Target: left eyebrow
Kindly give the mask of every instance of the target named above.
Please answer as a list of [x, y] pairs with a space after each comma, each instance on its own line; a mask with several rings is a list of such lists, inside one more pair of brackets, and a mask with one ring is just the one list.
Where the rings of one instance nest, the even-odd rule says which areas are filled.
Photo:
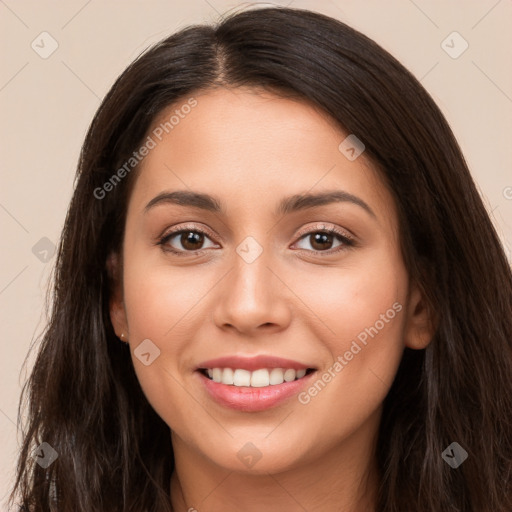
[[[368, 204], [358, 197], [341, 190], [330, 191], [312, 194], [313, 193], [298, 194], [285, 198], [278, 204], [275, 213], [276, 216], [281, 216], [303, 210], [338, 202], [349, 202], [358, 206], [365, 210], [369, 215], [376, 219], [377, 218], [375, 214]], [[145, 213], [157, 205], [162, 204], [174, 204], [182, 206], [198, 208], [215, 213], [223, 214], [225, 213], [220, 200], [210, 194], [188, 191], [174, 191], [172, 192], [163, 192], [158, 195], [149, 202], [144, 209]]]
[[374, 212], [367, 203], [358, 197], [351, 194], [345, 191], [339, 190], [333, 190], [314, 194], [310, 193], [301, 194], [297, 194], [284, 199], [279, 204], [276, 213], [278, 215], [285, 215], [293, 212], [325, 205], [337, 202], [350, 202], [362, 208], [371, 216], [375, 219], [377, 218]]

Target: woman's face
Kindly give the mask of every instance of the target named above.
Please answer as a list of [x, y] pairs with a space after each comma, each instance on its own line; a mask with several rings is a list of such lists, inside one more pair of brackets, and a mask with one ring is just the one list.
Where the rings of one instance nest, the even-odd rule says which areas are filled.
[[217, 465], [236, 471], [274, 472], [308, 464], [344, 446], [370, 446], [379, 424], [381, 405], [393, 381], [405, 345], [421, 349], [426, 338], [420, 334], [421, 296], [410, 284], [399, 247], [397, 210], [391, 195], [357, 144], [339, 147], [348, 134], [339, 130], [329, 118], [304, 102], [240, 88], [209, 91], [186, 99], [161, 114], [149, 133], [151, 140], [129, 201], [123, 249], [123, 284], [112, 300], [111, 317], [117, 333], [128, 337], [135, 370], [147, 400], [171, 429], [175, 447], [199, 455]]

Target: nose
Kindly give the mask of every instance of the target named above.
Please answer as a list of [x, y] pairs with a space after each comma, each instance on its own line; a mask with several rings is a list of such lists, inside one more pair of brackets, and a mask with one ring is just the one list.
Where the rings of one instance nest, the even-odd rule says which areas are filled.
[[264, 251], [257, 259], [249, 263], [236, 253], [234, 255], [234, 264], [232, 269], [218, 287], [213, 318], [216, 325], [223, 330], [232, 330], [244, 335], [257, 336], [264, 330], [266, 334], [277, 332], [284, 329], [289, 325], [291, 318], [291, 293], [283, 279], [272, 267], [271, 257], [268, 251]]

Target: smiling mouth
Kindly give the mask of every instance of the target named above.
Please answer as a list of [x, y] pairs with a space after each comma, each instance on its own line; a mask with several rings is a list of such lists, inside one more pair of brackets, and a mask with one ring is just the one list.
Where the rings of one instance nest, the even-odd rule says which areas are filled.
[[223, 368], [215, 367], [217, 368], [200, 368], [198, 371], [214, 382], [237, 387], [251, 387], [258, 388], [279, 385], [285, 382], [291, 382], [299, 380], [316, 370], [312, 368], [302, 369], [297, 370], [290, 368], [262, 368], [252, 371], [243, 369]]

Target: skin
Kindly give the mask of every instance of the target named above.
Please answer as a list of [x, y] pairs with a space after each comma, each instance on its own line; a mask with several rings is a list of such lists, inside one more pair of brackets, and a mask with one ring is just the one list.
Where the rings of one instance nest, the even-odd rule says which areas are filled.
[[[364, 153], [351, 162], [337, 149], [346, 135], [328, 116], [306, 102], [259, 90], [218, 88], [194, 95], [198, 103], [145, 157], [129, 200], [122, 255], [112, 257], [111, 266], [119, 282], [111, 298], [111, 317], [116, 333], [129, 340], [134, 367], [146, 397], [171, 430], [176, 467], [171, 480], [172, 510], [208, 512], [251, 511], [374, 511], [378, 476], [375, 470], [375, 446], [383, 401], [391, 385], [405, 347], [424, 349], [433, 335], [422, 293], [409, 279], [399, 247], [397, 211], [393, 198]], [[276, 407], [260, 412], [241, 412], [218, 405], [207, 394], [195, 369], [201, 361], [222, 356], [268, 354], [296, 360], [316, 368], [320, 378], [365, 328], [372, 326], [396, 301], [403, 307], [307, 405], [293, 397]], [[333, 190], [343, 190], [364, 200], [374, 212], [375, 218], [357, 204], [343, 201], [275, 217], [273, 210], [284, 196]], [[159, 204], [145, 213], [144, 208], [158, 193], [187, 189], [214, 195], [225, 207], [225, 215], [173, 204]], [[181, 257], [165, 251], [158, 241], [171, 229], [187, 225], [212, 232], [195, 245], [204, 252], [195, 255], [179, 234], [166, 243], [186, 254]], [[352, 235], [357, 244], [336, 252], [342, 243], [335, 235], [321, 247], [312, 236], [324, 227], [336, 227]], [[235, 250], [248, 235], [261, 245], [263, 253], [249, 265]], [[132, 352], [147, 338], [159, 348], [160, 356], [146, 367]], [[261, 459], [250, 468], [242, 463], [236, 453], [250, 441], [260, 451]], [[164, 111], [153, 126], [168, 118], [179, 103]]]

